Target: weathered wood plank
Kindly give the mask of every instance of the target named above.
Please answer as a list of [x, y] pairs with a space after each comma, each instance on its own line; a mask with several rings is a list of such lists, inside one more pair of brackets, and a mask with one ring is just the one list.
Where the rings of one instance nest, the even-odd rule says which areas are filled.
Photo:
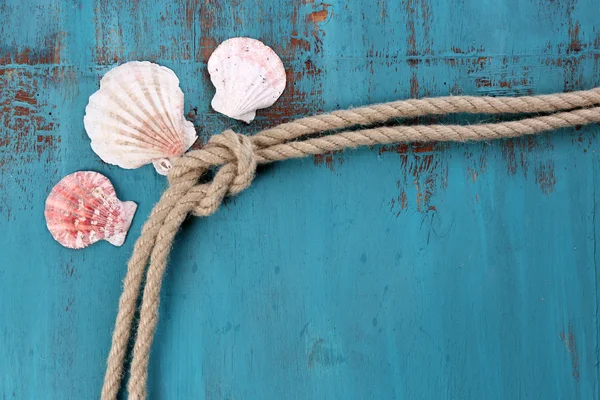
[[[531, 138], [474, 144], [435, 144], [387, 146], [287, 162], [263, 169], [253, 186], [208, 220], [190, 220], [179, 238], [165, 282], [159, 324], [150, 373], [150, 398], [262, 399], [563, 398], [591, 399], [599, 397], [596, 189], [598, 185], [598, 125]], [[246, 133], [313, 112], [401, 98], [458, 94], [505, 95], [547, 93], [599, 86], [600, 10], [594, 0], [540, 1], [498, 0], [379, 0], [374, 2], [184, 1], [173, 2], [0, 0], [0, 250], [0, 394], [7, 399], [65, 399], [98, 397], [126, 261], [145, 217], [165, 185], [150, 167], [127, 172], [104, 164], [92, 152], [81, 122], [85, 106], [101, 75], [117, 63], [144, 58], [169, 66], [179, 75], [186, 98], [186, 114], [196, 125], [203, 140], [229, 126]], [[61, 248], [47, 233], [42, 216], [44, 200], [51, 187], [65, 174], [82, 169], [98, 170], [111, 178], [120, 197], [140, 204], [129, 239], [121, 249], [102, 242], [81, 252]], [[235, 35], [255, 36], [275, 48], [286, 64], [289, 85], [282, 99], [250, 126], [236, 123], [209, 109], [213, 90], [204, 64], [218, 42]], [[463, 115], [445, 119], [427, 118], [423, 122], [476, 121]]]

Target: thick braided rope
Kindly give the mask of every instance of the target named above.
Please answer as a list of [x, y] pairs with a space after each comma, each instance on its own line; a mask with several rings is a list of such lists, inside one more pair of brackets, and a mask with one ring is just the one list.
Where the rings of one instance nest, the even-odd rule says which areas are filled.
[[[131, 328], [144, 271], [154, 247], [155, 241], [163, 227], [172, 225], [172, 219], [168, 219], [170, 213], [182, 200], [186, 194], [194, 195], [195, 191], [202, 190], [203, 186], [196, 186], [198, 179], [206, 172], [207, 168], [217, 163], [221, 164], [223, 160], [218, 150], [222, 144], [223, 138], [232, 137], [227, 131], [221, 135], [214, 136], [205, 147], [203, 151], [204, 158], [197, 158], [194, 169], [187, 168], [185, 172], [178, 174], [178, 182], [172, 182], [152, 211], [142, 230], [142, 234], [135, 244], [133, 254], [128, 263], [128, 270], [124, 283], [124, 289], [119, 302], [119, 310], [113, 334], [112, 344], [107, 365], [107, 370], [102, 391], [102, 399], [116, 399], [121, 383], [123, 372], [123, 365], [131, 332]], [[213, 205], [214, 211], [219, 206]], [[214, 182], [219, 183], [216, 176]], [[211, 154], [214, 149], [217, 154]]]
[[412, 99], [372, 105], [353, 109], [335, 111], [331, 113], [303, 118], [268, 129], [255, 136], [254, 143], [265, 147], [319, 132], [344, 129], [356, 125], [368, 126], [396, 118], [411, 118], [429, 115], [443, 115], [455, 113], [486, 114], [518, 114], [555, 112], [600, 105], [600, 88], [595, 88], [590, 90], [546, 95], [515, 97], [494, 97], [454, 96], [419, 99]]
[[[251, 138], [229, 131], [213, 136], [204, 148], [190, 152], [178, 159], [173, 160], [174, 167], [169, 176], [170, 185], [154, 208], [135, 246], [124, 282], [101, 399], [116, 399], [122, 378], [124, 361], [144, 271], [150, 259], [143, 296], [128, 389], [131, 398], [143, 400], [146, 396], [146, 386], [149, 355], [158, 315], [160, 289], [171, 245], [180, 225], [189, 213], [199, 216], [208, 216], [215, 212], [226, 195], [235, 195], [249, 186], [253, 178], [257, 163], [266, 163], [368, 145], [413, 141], [454, 141], [487, 140], [533, 134], [565, 127], [600, 122], [600, 107], [581, 109], [509, 122], [463, 126], [459, 125], [428, 125], [381, 127], [356, 131], [349, 131], [301, 141], [289, 141], [307, 135], [359, 125], [370, 125], [397, 118], [456, 112], [487, 113], [492, 114], [546, 112], [600, 104], [600, 88], [584, 92], [517, 98], [453, 97], [403, 101], [377, 105], [301, 119], [259, 133]], [[200, 177], [215, 166], [221, 166], [210, 183], [198, 184]]]

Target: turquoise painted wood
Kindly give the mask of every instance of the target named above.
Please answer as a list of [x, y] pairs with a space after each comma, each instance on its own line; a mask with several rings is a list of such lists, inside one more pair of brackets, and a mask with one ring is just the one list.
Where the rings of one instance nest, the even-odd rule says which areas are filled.
[[[190, 219], [178, 237], [163, 289], [159, 325], [151, 358], [150, 399], [588, 399], [599, 398], [597, 211], [599, 127], [595, 125], [531, 138], [471, 144], [431, 144], [375, 147], [263, 167], [253, 186], [207, 220]], [[186, 96], [186, 112], [203, 139], [228, 127], [247, 133], [311, 113], [404, 98], [455, 94], [498, 95], [538, 94], [591, 88], [600, 85], [600, 8], [595, 0], [502, 0], [302, 1], [250, 0], [246, 1], [0, 0], [0, 398], [5, 399], [98, 399], [126, 262], [143, 222], [166, 184], [150, 167], [127, 171], [105, 164], [91, 151], [82, 123], [87, 97], [97, 89], [100, 77], [113, 66], [129, 60], [153, 60], [174, 69]], [[102, 242], [80, 252], [63, 248], [51, 239], [43, 221], [43, 203], [52, 186], [64, 175], [89, 168], [109, 176], [120, 198], [140, 204], [130, 235], [121, 249]], [[241, 34], [262, 39], [282, 56], [288, 72], [288, 86], [282, 99], [248, 127], [213, 112], [209, 104], [214, 91], [206, 72], [206, 60], [219, 41]], [[458, 116], [412, 122], [469, 123], [496, 119]]]

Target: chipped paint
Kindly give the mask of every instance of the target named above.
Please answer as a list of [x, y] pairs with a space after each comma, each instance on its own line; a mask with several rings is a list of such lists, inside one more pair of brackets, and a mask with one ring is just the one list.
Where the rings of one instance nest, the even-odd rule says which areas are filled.
[[[430, 35], [432, 20], [433, 20], [432, 9], [430, 4], [430, 0], [403, 0], [408, 18], [408, 27], [410, 34], [408, 39], [409, 43], [409, 55], [428, 55], [432, 53], [432, 39]], [[422, 33], [420, 36], [416, 31], [415, 24], [417, 23]]]
[[[286, 67], [286, 88], [282, 95], [273, 106], [260, 112], [264, 118], [259, 123], [259, 128], [270, 126], [274, 123], [281, 123], [293, 118], [299, 117], [322, 111], [322, 92], [323, 84], [320, 78], [321, 68], [319, 67], [320, 61], [321, 32], [319, 24], [307, 17], [315, 10], [324, 12], [330, 8], [330, 4], [315, 4], [311, 2], [306, 2], [305, 6], [295, 5], [290, 16], [291, 30], [292, 34], [284, 48], [280, 49], [273, 45], [274, 50], [280, 55]], [[307, 58], [304, 54], [312, 50], [313, 54]], [[322, 165], [317, 161], [314, 165]]]
[[343, 151], [336, 151], [334, 152], [329, 152], [319, 155], [313, 156], [313, 162], [315, 166], [325, 165], [330, 171], [335, 172], [336, 165], [342, 165], [344, 161]]
[[[96, 62], [101, 65], [109, 65], [118, 63], [124, 59], [124, 53], [123, 32], [121, 24], [119, 24], [117, 16], [119, 11], [106, 0], [101, 0], [96, 3], [94, 11], [95, 37], [96, 45], [94, 49]], [[104, 23], [105, 20], [112, 20], [118, 22], [109, 24]]]
[[543, 192], [544, 194], [548, 195], [555, 191], [555, 187], [557, 182], [554, 169], [554, 162], [550, 160], [544, 163], [540, 163], [534, 170], [535, 177], [535, 181]]
[[528, 178], [529, 164], [529, 159], [528, 155], [543, 148], [553, 148], [553, 147], [550, 137], [546, 135], [536, 138], [529, 136], [518, 138], [503, 140], [500, 142], [502, 149], [502, 155], [506, 163], [508, 171], [511, 175], [515, 175], [520, 170], [525, 178]]
[[[218, 42], [213, 33], [218, 23], [222, 11], [222, 7], [219, 2], [210, 1], [206, 1], [199, 9], [197, 12], [199, 15], [199, 45], [196, 56], [196, 61], [200, 61], [206, 63], [214, 50], [217, 46]], [[228, 39], [229, 37], [223, 39]]]
[[27, 47], [20, 49], [15, 46], [2, 49], [0, 46], [0, 65], [18, 64], [19, 65], [55, 65], [61, 63], [61, 55], [64, 45], [64, 34], [60, 33], [53, 33], [45, 38], [38, 48], [33, 48]]
[[292, 53], [296, 54], [295, 53], [300, 50], [307, 52], [311, 51], [311, 46], [309, 41], [305, 39], [294, 37], [290, 37], [290, 40], [289, 45]]
[[[28, 188], [30, 180], [30, 168], [40, 163], [47, 168], [52, 168], [60, 159], [60, 143], [61, 139], [57, 132], [58, 125], [53, 114], [57, 106], [49, 106], [46, 102], [46, 96], [40, 96], [40, 92], [48, 90], [54, 78], [48, 79], [48, 75], [34, 73], [21, 68], [13, 69], [0, 69], [0, 86], [3, 90], [0, 94], [0, 124], [3, 134], [0, 143], [0, 202], [0, 214], [8, 218], [15, 213], [13, 208], [29, 207], [33, 195]], [[12, 204], [7, 200], [9, 193], [7, 183], [10, 183], [12, 192], [18, 190], [21, 195], [21, 204]]]
[[320, 23], [326, 21], [329, 16], [329, 11], [326, 9], [331, 5], [323, 5], [324, 7], [323, 9], [316, 11], [313, 12], [307, 15], [307, 20], [316, 24], [316, 23]]
[[486, 173], [488, 169], [489, 163], [487, 155], [487, 144], [481, 144], [477, 147], [471, 146], [466, 146], [464, 155], [465, 157], [465, 162], [467, 166], [467, 178], [471, 180], [472, 183], [475, 183], [481, 175]]
[[218, 45], [215, 38], [209, 37], [204, 36], [200, 38], [200, 54], [202, 62], [207, 63], [211, 55], [214, 51]]
[[571, 366], [572, 376], [575, 380], [575, 381], [579, 382], [580, 378], [579, 352], [578, 350], [576, 338], [574, 334], [573, 325], [569, 322], [568, 329], [566, 332], [564, 330], [559, 334], [560, 338], [564, 345], [571, 359]]
[[430, 143], [401, 144], [393, 146], [381, 146], [378, 150], [380, 155], [392, 151], [398, 154], [400, 158], [400, 167], [402, 179], [397, 180], [398, 195], [389, 201], [390, 209], [398, 218], [404, 210], [408, 209], [418, 213], [425, 213], [436, 207], [431, 203], [439, 190], [445, 188], [447, 184], [448, 165], [443, 162], [444, 154], [444, 144], [434, 142]]

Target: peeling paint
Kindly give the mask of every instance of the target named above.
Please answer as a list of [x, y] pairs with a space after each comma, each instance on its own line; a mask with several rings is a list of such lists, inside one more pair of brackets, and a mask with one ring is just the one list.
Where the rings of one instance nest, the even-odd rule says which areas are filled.
[[290, 37], [289, 47], [290, 47], [292, 53], [296, 53], [299, 49], [300, 50], [307, 52], [311, 50], [311, 46], [310, 44], [306, 39], [294, 37]]
[[331, 5], [324, 5], [324, 8], [320, 10], [316, 11], [313, 12], [307, 15], [307, 20], [314, 23], [320, 23], [326, 21], [329, 16], [329, 11], [326, 9]]
[[199, 12], [200, 17], [199, 32], [200, 30], [199, 39], [199, 45], [195, 59], [206, 64], [210, 56], [217, 46], [218, 42], [214, 35], [215, 25], [219, 23], [219, 19], [222, 10], [222, 6], [220, 2], [206, 1], [204, 5], [201, 6]]
[[400, 144], [395, 146], [381, 146], [379, 154], [391, 151], [397, 152], [400, 158], [401, 179], [397, 181], [398, 196], [389, 200], [390, 211], [399, 216], [407, 209], [420, 213], [425, 213], [436, 207], [431, 203], [439, 189], [445, 188], [447, 184], [448, 166], [443, 160], [444, 143], [427, 143]]
[[569, 323], [567, 332], [563, 331], [559, 333], [560, 338], [569, 354], [571, 359], [571, 363], [572, 375], [575, 380], [579, 383], [580, 377], [579, 356], [579, 352], [577, 346], [577, 342], [574, 333], [573, 326]]
[[116, 18], [117, 24], [105, 24], [105, 20], [115, 19], [110, 16], [123, 10], [116, 10], [114, 5], [112, 5], [106, 0], [101, 0], [96, 3], [94, 11], [95, 17], [94, 21], [95, 25], [95, 37], [96, 45], [94, 49], [96, 62], [101, 65], [109, 65], [118, 63], [124, 59], [124, 48], [122, 27], [118, 22], [118, 18]]
[[[316, 54], [320, 53], [322, 51], [323, 39], [326, 33], [322, 26], [333, 17], [333, 12], [329, 9], [333, 6], [331, 4], [323, 3], [316, 4], [311, 2], [313, 11], [306, 16], [306, 20], [312, 27], [310, 30], [310, 36], [312, 36], [313, 42], [313, 47]], [[308, 34], [309, 29], [305, 28], [305, 33]]]
[[342, 165], [344, 161], [344, 157], [342, 157], [343, 151], [336, 151], [334, 152], [329, 152], [322, 154], [313, 156], [313, 161], [315, 166], [325, 165], [330, 171], [335, 172], [335, 165]]
[[[322, 93], [323, 85], [320, 78], [321, 68], [318, 67], [322, 42], [321, 37], [324, 33], [320, 29], [320, 25], [307, 16], [316, 11], [321, 12], [326, 11], [332, 6], [323, 3], [305, 2], [313, 11], [309, 12], [304, 6], [294, 5], [290, 18], [292, 33], [287, 44], [281, 49], [273, 48], [281, 56], [286, 67], [286, 88], [281, 96], [273, 106], [261, 111], [261, 115], [266, 119], [258, 121], [258, 128], [262, 128], [287, 121], [291, 119], [322, 111]], [[313, 55], [305, 59], [301, 59], [302, 54], [313, 51]], [[307, 12], [304, 17], [301, 16], [302, 12]], [[317, 161], [315, 165], [322, 165]]]
[[508, 171], [511, 175], [515, 175], [520, 169], [526, 179], [527, 178], [529, 169], [529, 159], [528, 155], [538, 149], [543, 147], [553, 149], [549, 136], [543, 136], [537, 137], [527, 136], [525, 137], [503, 140], [501, 141], [502, 155], [507, 164]]
[[18, 49], [14, 47], [4, 48], [5, 49], [0, 48], [0, 65], [16, 64], [25, 65], [56, 65], [61, 63], [61, 55], [64, 45], [63, 40], [65, 34], [55, 33], [45, 38], [38, 48], [25, 47], [24, 49]]
[[[413, 56], [429, 54], [431, 53], [431, 45], [429, 45], [429, 36], [431, 20], [431, 10], [428, 0], [403, 0], [405, 11], [408, 19], [407, 24], [408, 34], [407, 38], [408, 50], [408, 56]], [[423, 37], [418, 39], [416, 26], [421, 26], [423, 30]], [[419, 44], [426, 46], [425, 48], [419, 48]]]
[[541, 163], [536, 167], [534, 171], [535, 175], [535, 181], [546, 196], [554, 192], [557, 180], [556, 180], [554, 168], [554, 162], [551, 160], [545, 163]]
[[[3, 90], [0, 94], [0, 124], [2, 135], [0, 143], [0, 213], [9, 219], [14, 207], [31, 207], [32, 192], [29, 188], [31, 177], [29, 173], [29, 168], [40, 163], [48, 168], [54, 168], [60, 157], [60, 138], [55, 132], [58, 127], [51, 110], [56, 108], [45, 103], [40, 103], [40, 91], [46, 90], [50, 82], [46, 75], [37, 75], [21, 68], [14, 69], [0, 69], [0, 86]], [[12, 204], [6, 200], [9, 192], [19, 190], [22, 194], [21, 204]]]

